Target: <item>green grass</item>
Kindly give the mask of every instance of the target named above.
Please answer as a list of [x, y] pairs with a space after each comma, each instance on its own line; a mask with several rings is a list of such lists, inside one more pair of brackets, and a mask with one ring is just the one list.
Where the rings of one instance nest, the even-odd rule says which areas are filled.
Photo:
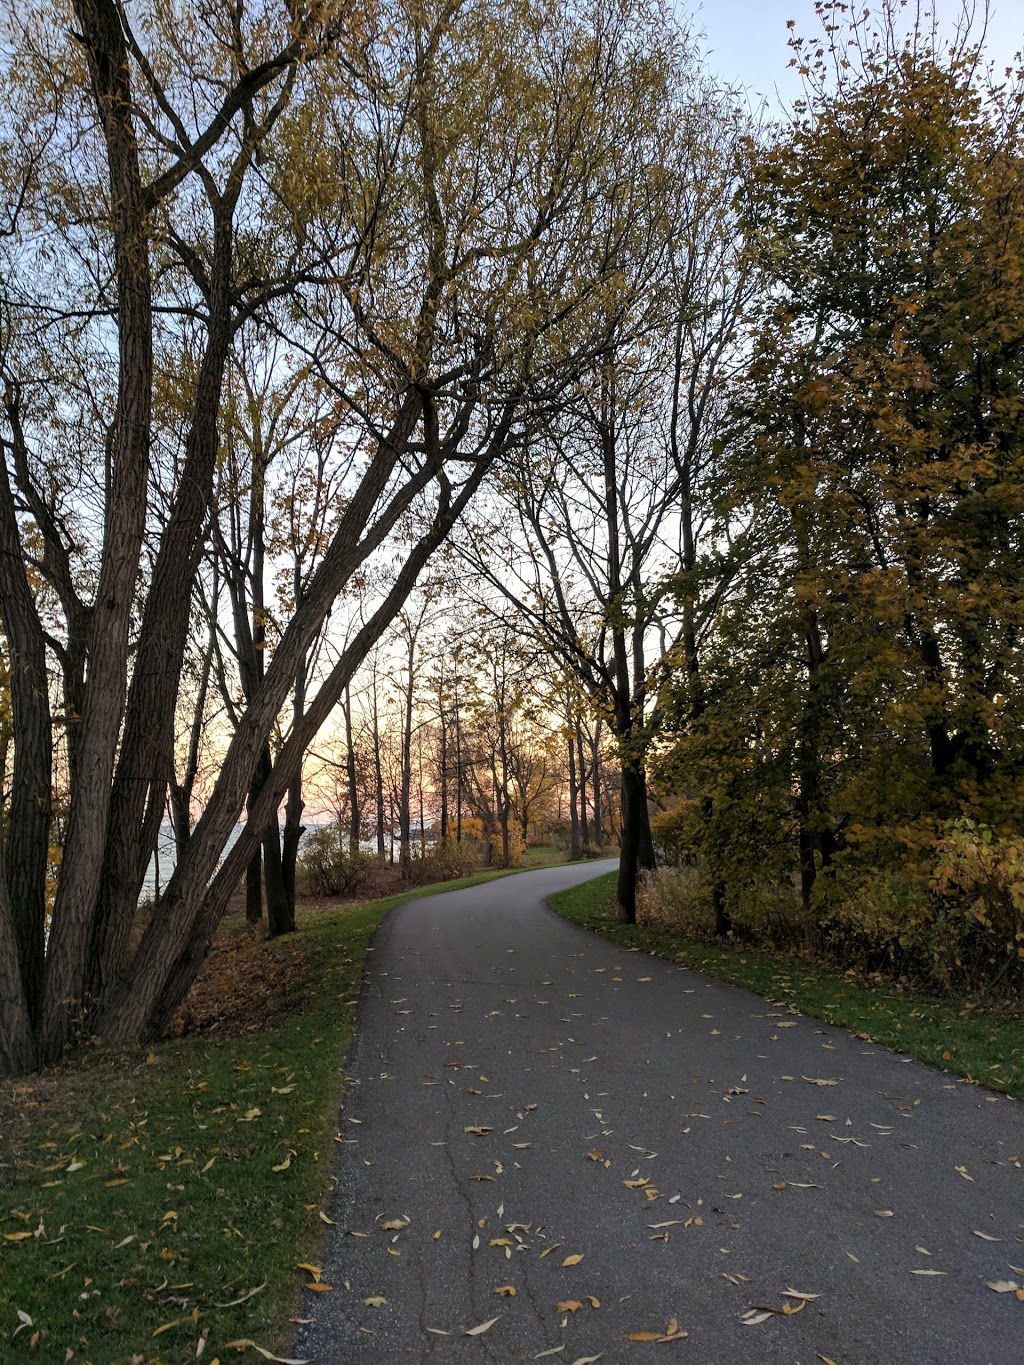
[[568, 856], [565, 850], [552, 846], [532, 846], [523, 850], [520, 856], [520, 864], [523, 869], [532, 869], [548, 867], [568, 863]]
[[[298, 1290], [309, 1278], [296, 1263], [316, 1261], [324, 1226], [319, 1215], [330, 1194], [336, 1113], [367, 947], [378, 924], [395, 903], [488, 881], [491, 872], [366, 904], [300, 912], [302, 934], [279, 944], [300, 946], [308, 967], [294, 1007], [257, 1035], [216, 1042], [200, 1035], [161, 1044], [150, 1053], [88, 1049], [59, 1071], [0, 1084], [0, 1359], [45, 1361], [103, 1365], [133, 1361], [159, 1365], [195, 1360], [198, 1341], [209, 1334], [201, 1359], [207, 1365], [235, 1341], [250, 1338], [272, 1352], [288, 1342]], [[32, 1320], [15, 1338], [19, 1310]]]
[[814, 1017], [848, 1029], [945, 1070], [1024, 1099], [1024, 1018], [1019, 1014], [990, 1013], [946, 999], [915, 992], [886, 989], [858, 979], [855, 974], [832, 971], [798, 959], [786, 958], [733, 945], [695, 941], [660, 928], [620, 924], [613, 915], [615, 872], [549, 897], [550, 907], [576, 923], [629, 948], [648, 952], [794, 1006]]

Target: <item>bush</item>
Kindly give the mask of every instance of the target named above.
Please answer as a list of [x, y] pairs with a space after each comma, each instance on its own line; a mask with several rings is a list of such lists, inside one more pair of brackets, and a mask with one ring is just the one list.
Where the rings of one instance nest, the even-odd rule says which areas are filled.
[[348, 845], [348, 835], [334, 825], [308, 831], [303, 841], [302, 854], [298, 861], [298, 870], [307, 894], [317, 896], [354, 895], [366, 889], [376, 878], [381, 867], [378, 857], [359, 850], [351, 851]]

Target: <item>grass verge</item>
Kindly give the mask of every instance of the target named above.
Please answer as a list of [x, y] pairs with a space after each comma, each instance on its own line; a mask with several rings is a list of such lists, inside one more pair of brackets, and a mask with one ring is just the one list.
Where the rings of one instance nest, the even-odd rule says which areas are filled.
[[389, 909], [400, 901], [478, 884], [495, 876], [489, 872], [371, 903], [300, 912], [301, 935], [265, 945], [265, 952], [294, 958], [297, 944], [306, 964], [291, 1007], [255, 1036], [213, 1041], [203, 1034], [163, 1043], [148, 1053], [87, 1049], [58, 1071], [0, 1084], [0, 1357], [89, 1365], [174, 1365], [199, 1358], [206, 1365], [237, 1343], [275, 1352], [287, 1343], [299, 1287], [309, 1279], [297, 1263], [315, 1261], [323, 1226], [344, 1057], [352, 1034], [365, 954], [374, 931]]
[[780, 957], [731, 945], [692, 940], [658, 927], [623, 925], [614, 918], [614, 872], [549, 897], [551, 908], [576, 923], [629, 948], [648, 952], [771, 998], [793, 1004], [808, 1015], [845, 1028], [945, 1070], [1024, 1100], [1024, 1018], [1019, 1014], [990, 1013], [918, 992], [890, 990], [862, 981], [854, 974], [829, 971], [798, 959]]

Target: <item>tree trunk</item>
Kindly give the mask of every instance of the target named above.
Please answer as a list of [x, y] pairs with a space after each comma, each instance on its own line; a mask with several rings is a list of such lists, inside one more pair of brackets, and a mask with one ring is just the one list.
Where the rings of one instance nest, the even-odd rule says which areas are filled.
[[346, 756], [346, 775], [349, 804], [349, 851], [354, 855], [359, 852], [360, 842], [361, 822], [356, 757], [354, 746], [350, 688], [345, 688], [342, 706], [345, 730]]
[[385, 856], [385, 834], [384, 789], [379, 720], [376, 672], [374, 670], [372, 700], [372, 740], [374, 764], [376, 835], [377, 855], [382, 862]]
[[636, 894], [640, 870], [653, 870], [656, 865], [651, 834], [644, 770], [632, 764], [624, 764], [622, 768], [622, 819], [616, 914], [621, 923], [636, 923]]
[[280, 830], [277, 809], [268, 827], [263, 840], [264, 866], [264, 881], [267, 903], [268, 934], [271, 938], [296, 931], [294, 902], [289, 903], [284, 877]]
[[580, 812], [580, 832], [583, 857], [591, 856], [591, 849], [590, 830], [587, 813], [586, 782], [586, 765], [584, 757], [582, 726], [581, 720], [577, 717], [576, 726], [577, 771], [579, 790]]
[[[246, 890], [245, 903], [246, 923], [253, 928], [263, 920], [263, 883], [262, 850], [258, 847], [247, 864], [245, 886]], [[257, 793], [253, 792], [252, 799], [254, 800]]]
[[578, 791], [576, 771], [575, 746], [571, 726], [568, 732], [568, 773], [570, 828], [570, 838], [569, 857], [572, 862], [580, 859], [580, 842], [577, 801]]
[[105, 142], [117, 290], [118, 388], [109, 459], [109, 493], [91, 629], [87, 685], [83, 701], [76, 779], [71, 789], [61, 875], [52, 916], [43, 1018], [42, 1052], [46, 1061], [56, 1061], [62, 1054], [82, 1013], [91, 926], [102, 874], [115, 757], [122, 724], [128, 660], [129, 632], [146, 517], [153, 376], [152, 309], [148, 225], [133, 118], [135, 103], [130, 77], [130, 63], [118, 10], [112, 0], [77, 0], [75, 8], [87, 51], [92, 88]]
[[604, 814], [602, 806], [602, 789], [600, 771], [600, 744], [601, 722], [599, 719], [595, 724], [594, 740], [592, 748], [592, 770], [593, 812], [595, 844], [599, 851], [604, 844]]
[[0, 1076], [22, 1073], [33, 1069], [36, 1064], [36, 1046], [26, 998], [19, 969], [19, 955], [13, 919], [4, 875], [0, 875]]
[[[7, 640], [13, 733], [15, 740], [9, 815], [10, 838], [5, 857], [7, 900], [17, 947], [16, 959], [31, 1029], [39, 1027], [43, 1004], [46, 903], [45, 890], [51, 808], [52, 757], [53, 747], [45, 643], [26, 574], [6, 464], [0, 457], [0, 611]], [[19, 1030], [12, 1023], [11, 1048]]]

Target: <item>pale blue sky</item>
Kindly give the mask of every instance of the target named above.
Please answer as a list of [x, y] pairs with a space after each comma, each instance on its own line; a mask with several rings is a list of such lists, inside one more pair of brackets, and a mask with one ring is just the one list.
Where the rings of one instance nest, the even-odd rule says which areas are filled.
[[[677, 0], [678, 12], [695, 14], [696, 26], [706, 31], [710, 68], [725, 81], [737, 81], [774, 102], [776, 91], [787, 102], [800, 94], [800, 80], [788, 66], [789, 59], [787, 19], [796, 20], [795, 33], [809, 36], [817, 32], [813, 0], [704, 0], [703, 5]], [[1024, 47], [1024, 0], [996, 0], [991, 4], [985, 48], [999, 69], [1011, 63], [1014, 53]], [[961, 7], [957, 0], [936, 0], [940, 23], [951, 31]], [[912, 24], [913, 0], [906, 9], [908, 27]]]

